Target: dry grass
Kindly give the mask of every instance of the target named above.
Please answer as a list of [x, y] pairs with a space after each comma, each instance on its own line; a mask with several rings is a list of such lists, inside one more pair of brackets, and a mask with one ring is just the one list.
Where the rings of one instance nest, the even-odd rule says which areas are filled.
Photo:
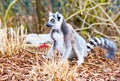
[[10, 28], [1, 28], [0, 26], [0, 36], [1, 34], [0, 41], [0, 54], [4, 54], [5, 56], [5, 54], [10, 55], [15, 54], [20, 52], [21, 47], [24, 47], [25, 43], [24, 36], [26, 32], [24, 32], [23, 27], [24, 26], [21, 26], [16, 29]]
[[75, 80], [76, 75], [77, 77], [76, 73], [78, 66], [74, 64], [74, 66], [71, 66], [69, 62], [64, 60], [63, 61], [60, 55], [56, 55], [56, 53], [51, 59], [47, 59], [41, 58], [41, 63], [40, 61], [39, 56], [36, 51], [35, 58], [36, 56], [36, 61], [34, 66], [32, 66], [32, 70], [30, 71], [30, 75], [31, 79], [33, 79], [35, 81], [41, 80], [50, 81], [67, 81], [65, 80], [71, 81]]
[[75, 80], [76, 72], [76, 70], [77, 66], [71, 67], [70, 69], [70, 66], [67, 60], [66, 63], [64, 60], [64, 62], [60, 59], [56, 61], [56, 60], [53, 59], [53, 60], [45, 62], [43, 66], [41, 67], [43, 68], [42, 71], [42, 75], [46, 75], [47, 80], [50, 81], [67, 81], [65, 80], [71, 81]]

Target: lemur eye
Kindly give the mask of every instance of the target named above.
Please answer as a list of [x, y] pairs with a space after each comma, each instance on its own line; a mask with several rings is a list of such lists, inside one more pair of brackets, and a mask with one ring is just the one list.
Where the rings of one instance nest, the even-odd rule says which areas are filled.
[[51, 22], [54, 23], [56, 21], [53, 19], [51, 19]]

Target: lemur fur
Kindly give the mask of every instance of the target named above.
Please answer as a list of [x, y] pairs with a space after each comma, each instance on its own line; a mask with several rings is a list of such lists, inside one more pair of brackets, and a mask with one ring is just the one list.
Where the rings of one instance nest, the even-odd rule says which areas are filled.
[[58, 49], [58, 50], [62, 55], [64, 59], [66, 59], [76, 57], [78, 58], [78, 62], [77, 60], [78, 65], [84, 62], [84, 57], [87, 56], [88, 52], [89, 51], [95, 47], [95, 46], [99, 46], [107, 50], [107, 52], [106, 57], [110, 59], [114, 59], [113, 58], [117, 50], [117, 48], [114, 42], [108, 39], [104, 38], [97, 38], [91, 39], [86, 45], [86, 41], [72, 28], [72, 26], [66, 23], [64, 18], [61, 14], [57, 12], [55, 13], [49, 12], [49, 19], [46, 25], [47, 27], [51, 27], [50, 33], [52, 40], [53, 38], [54, 43], [50, 50], [48, 54], [49, 59], [50, 58], [54, 50], [54, 49]]

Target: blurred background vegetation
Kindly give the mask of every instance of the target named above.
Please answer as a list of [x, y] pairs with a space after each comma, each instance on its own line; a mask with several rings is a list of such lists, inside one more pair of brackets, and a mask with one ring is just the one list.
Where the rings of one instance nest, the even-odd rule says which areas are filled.
[[46, 23], [48, 19], [48, 12], [50, 11], [55, 12], [57, 11], [64, 15], [65, 18], [68, 23], [72, 24], [76, 31], [80, 33], [84, 38], [88, 39], [92, 37], [99, 36], [97, 37], [101, 36], [109, 38], [115, 39], [115, 41], [119, 42], [120, 40], [120, 0], [0, 0], [0, 19], [2, 23], [2, 27], [10, 27], [15, 28], [21, 26], [19, 25], [23, 25], [26, 29], [27, 28], [28, 33], [48, 33], [49, 31], [50, 30], [46, 27]]

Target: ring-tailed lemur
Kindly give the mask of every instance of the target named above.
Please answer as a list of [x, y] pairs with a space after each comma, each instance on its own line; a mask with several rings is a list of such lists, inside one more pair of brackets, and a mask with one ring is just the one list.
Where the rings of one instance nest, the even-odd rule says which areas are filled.
[[64, 18], [61, 14], [57, 12], [55, 13], [49, 12], [49, 19], [46, 25], [47, 27], [51, 27], [50, 33], [52, 40], [53, 38], [54, 43], [50, 50], [48, 54], [49, 59], [50, 58], [54, 50], [55, 49], [56, 49], [62, 54], [63, 58], [67, 59], [68, 58], [72, 58], [77, 56], [78, 60], [78, 65], [84, 62], [84, 57], [87, 56], [88, 52], [89, 51], [95, 47], [95, 46], [99, 46], [107, 50], [107, 52], [106, 57], [110, 59], [112, 59], [114, 56], [117, 50], [117, 48], [114, 42], [108, 39], [104, 38], [97, 38], [91, 39], [86, 45], [86, 41], [73, 29], [71, 25], [66, 23]]

